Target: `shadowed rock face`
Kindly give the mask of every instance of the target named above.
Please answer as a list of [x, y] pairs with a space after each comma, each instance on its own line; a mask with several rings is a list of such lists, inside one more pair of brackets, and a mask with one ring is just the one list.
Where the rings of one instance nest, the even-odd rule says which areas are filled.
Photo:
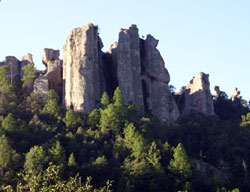
[[124, 100], [126, 104], [133, 103], [137, 106], [139, 112], [144, 113], [143, 98], [142, 87], [141, 76], [141, 72], [140, 49], [140, 44], [138, 30], [136, 25], [132, 25], [127, 29], [121, 29], [119, 34], [119, 38], [116, 56], [117, 60], [117, 77], [119, 86], [123, 95]]
[[67, 109], [72, 107], [76, 111], [80, 111], [89, 112], [96, 108], [100, 99], [102, 92], [104, 91], [106, 86], [105, 83], [102, 70], [102, 56], [101, 49], [103, 46], [101, 40], [98, 35], [98, 28], [91, 24], [89, 24], [81, 28], [74, 29], [68, 37], [66, 44], [63, 49], [64, 52], [63, 65], [64, 96], [63, 97], [64, 99], [63, 103]]
[[168, 84], [170, 80], [169, 74], [164, 65], [164, 61], [160, 54], [160, 53], [157, 49], [158, 40], [154, 39], [150, 34], [145, 41], [141, 41], [142, 63], [143, 71], [142, 75], [144, 92], [144, 100], [145, 108], [158, 118], [158, 119], [167, 124], [171, 123], [177, 120], [179, 116], [179, 111], [177, 106], [171, 94]]
[[213, 102], [210, 90], [209, 75], [201, 72], [192, 79], [188, 85], [185, 92], [185, 103], [184, 114], [189, 114], [187, 115], [194, 113], [202, 113], [206, 115], [214, 115], [214, 111]]
[[214, 89], [214, 100], [217, 100], [221, 92], [219, 86], [215, 86]]

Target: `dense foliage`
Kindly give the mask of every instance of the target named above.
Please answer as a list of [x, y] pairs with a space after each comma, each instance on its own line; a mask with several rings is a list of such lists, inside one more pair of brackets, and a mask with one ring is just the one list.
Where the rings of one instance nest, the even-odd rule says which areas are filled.
[[[34, 72], [25, 73], [26, 77], [20, 82], [10, 83], [7, 77], [8, 68], [0, 67], [0, 119], [1, 123], [0, 132], [0, 185], [2, 191], [122, 191], [165, 191], [169, 192], [178, 191], [200, 191], [204, 192], [213, 191], [219, 192], [238, 191], [250, 191], [249, 171], [250, 159], [250, 119], [249, 106], [240, 100], [233, 102], [223, 95], [216, 99], [214, 107], [217, 115], [213, 117], [207, 117], [200, 114], [189, 116], [181, 117], [176, 125], [163, 126], [156, 118], [149, 114], [140, 117], [134, 104], [125, 107], [120, 88], [115, 89], [113, 98], [109, 98], [108, 94], [104, 93], [100, 103], [100, 108], [95, 109], [90, 113], [77, 113], [70, 109], [66, 112], [61, 106], [60, 99], [54, 90], [49, 91], [46, 98], [42, 99], [35, 93], [26, 91], [28, 82], [33, 80]], [[183, 92], [174, 96], [179, 105], [183, 105]]]

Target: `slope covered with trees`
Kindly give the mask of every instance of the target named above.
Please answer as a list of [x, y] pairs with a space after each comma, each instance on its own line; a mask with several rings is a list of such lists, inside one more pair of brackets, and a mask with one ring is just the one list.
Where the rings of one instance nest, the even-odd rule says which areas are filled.
[[[8, 72], [8, 67], [0, 67], [0, 119], [1, 123], [0, 132], [0, 185], [2, 191], [137, 191], [203, 191], [250, 191], [249, 175], [250, 153], [250, 128], [249, 107], [242, 99], [234, 103], [222, 94], [214, 103], [216, 115], [211, 117], [200, 114], [189, 116], [182, 116], [175, 125], [167, 126], [162, 124], [150, 114], [140, 116], [135, 105], [126, 106], [118, 86], [111, 99], [106, 92], [102, 95], [100, 108], [95, 109], [90, 113], [77, 113], [70, 109], [66, 111], [61, 107], [61, 99], [54, 90], [50, 90], [45, 99], [41, 99], [37, 94], [27, 89], [28, 82], [34, 80], [35, 74], [26, 66], [22, 81], [10, 82], [7, 76]], [[184, 95], [172, 95], [180, 106]]]

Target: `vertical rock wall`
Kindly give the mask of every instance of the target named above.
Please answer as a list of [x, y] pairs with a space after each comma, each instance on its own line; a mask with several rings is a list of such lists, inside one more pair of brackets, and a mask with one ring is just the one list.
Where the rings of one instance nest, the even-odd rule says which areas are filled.
[[103, 47], [101, 40], [98, 35], [98, 28], [92, 24], [89, 24], [81, 28], [74, 29], [68, 37], [66, 44], [63, 49], [64, 53], [63, 64], [63, 74], [64, 90], [63, 103], [67, 109], [72, 107], [76, 111], [80, 111], [89, 112], [98, 106], [99, 101], [103, 90], [106, 86], [104, 80], [101, 67], [102, 63], [101, 59], [102, 55], [101, 51], [102, 45]]
[[143, 96], [142, 90], [141, 75], [140, 49], [140, 44], [138, 30], [136, 25], [132, 25], [127, 29], [121, 29], [119, 34], [119, 38], [117, 50], [117, 77], [119, 86], [123, 95], [124, 100], [126, 104], [133, 103], [137, 106], [140, 113], [144, 113]]

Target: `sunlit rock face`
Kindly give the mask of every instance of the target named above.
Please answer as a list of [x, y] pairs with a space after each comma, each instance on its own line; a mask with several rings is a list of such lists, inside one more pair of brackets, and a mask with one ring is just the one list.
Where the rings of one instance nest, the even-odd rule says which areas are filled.
[[118, 43], [111, 45], [109, 52], [112, 56], [113, 70], [116, 74], [115, 77], [117, 77], [119, 87], [120, 87], [126, 104], [133, 103], [137, 106], [139, 113], [143, 114], [145, 113], [150, 113], [157, 117], [162, 122], [168, 124], [175, 122], [179, 116], [179, 111], [169, 89], [169, 85], [170, 77], [168, 72], [164, 65], [164, 61], [156, 47], [157, 47], [159, 41], [150, 35], [148, 35], [146, 40], [140, 39], [136, 25], [132, 25], [127, 29], [121, 29]]
[[144, 101], [145, 107], [149, 111], [161, 121], [168, 124], [175, 122], [179, 116], [179, 111], [174, 99], [171, 94], [169, 87], [170, 76], [165, 66], [163, 58], [161, 57], [160, 53], [157, 49], [158, 41], [152, 35], [148, 35], [146, 39], [141, 41], [142, 73], [142, 78], [144, 93]]
[[47, 93], [49, 89], [54, 89], [60, 97], [62, 94], [62, 60], [59, 59], [60, 52], [58, 51], [60, 50], [47, 49], [47, 47], [44, 51], [43, 60], [42, 58], [43, 63], [46, 67], [46, 69], [45, 74], [40, 74], [40, 76], [35, 80], [34, 85], [34, 91], [38, 93], [41, 97], [44, 97]]
[[70, 34], [67, 39], [66, 44], [63, 49], [64, 53], [63, 62], [63, 80], [64, 84], [63, 103], [66, 108], [72, 108], [76, 111], [80, 111], [89, 112], [98, 106], [102, 92], [105, 90], [105, 83], [102, 70], [102, 54], [101, 49], [103, 46], [101, 40], [98, 35], [98, 28], [91, 23], [81, 28], [74, 29]]
[[212, 96], [210, 90], [209, 75], [202, 72], [193, 77], [193, 78], [188, 85], [185, 92], [185, 103], [184, 114], [201, 113], [207, 115], [214, 115], [214, 111], [213, 102]]
[[231, 99], [233, 102], [238, 100], [241, 99], [240, 90], [239, 92], [238, 88], [235, 88], [233, 91], [233, 93]]
[[144, 113], [143, 95], [142, 88], [141, 73], [142, 73], [141, 69], [140, 50], [140, 42], [139, 38], [138, 29], [136, 25], [132, 25], [127, 29], [121, 29], [120, 34], [119, 32], [119, 37], [116, 56], [117, 60], [117, 78], [119, 86], [123, 95], [124, 100], [126, 104], [132, 103], [136, 105], [140, 113]]

